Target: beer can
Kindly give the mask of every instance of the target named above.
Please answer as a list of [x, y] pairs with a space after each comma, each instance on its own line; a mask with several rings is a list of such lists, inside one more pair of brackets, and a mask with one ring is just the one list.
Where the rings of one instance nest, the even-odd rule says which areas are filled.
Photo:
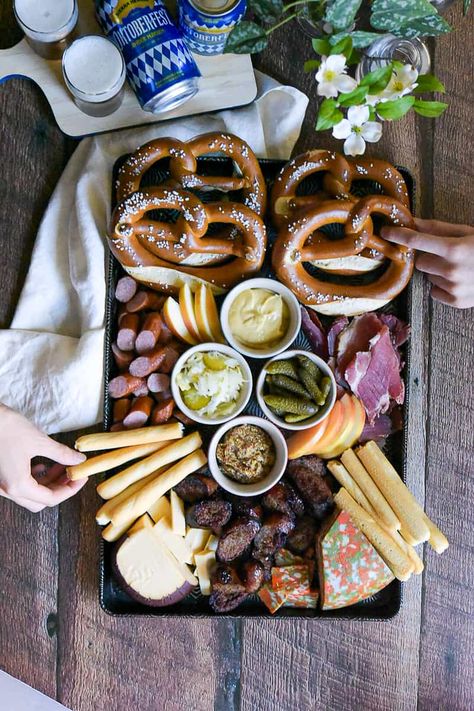
[[100, 25], [105, 34], [120, 50], [123, 54], [127, 70], [127, 76], [143, 109], [155, 113], [171, 110], [194, 96], [198, 89], [199, 70], [190, 51], [180, 31], [171, 19], [165, 6], [161, 0], [95, 0], [96, 14]]
[[178, 0], [179, 8], [179, 26], [190, 48], [197, 54], [208, 55], [221, 54], [224, 50], [229, 33], [245, 14], [247, 4], [246, 0]]

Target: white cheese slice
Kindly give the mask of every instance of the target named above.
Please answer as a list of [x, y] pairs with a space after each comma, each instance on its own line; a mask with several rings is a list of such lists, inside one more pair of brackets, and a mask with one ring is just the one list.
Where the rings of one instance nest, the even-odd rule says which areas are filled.
[[185, 542], [193, 554], [204, 550], [211, 533], [209, 529], [188, 528], [185, 538]]
[[184, 538], [186, 534], [186, 523], [184, 509], [184, 501], [172, 490], [170, 493], [171, 515], [171, 524], [173, 532], [183, 537]]
[[149, 529], [153, 528], [153, 522], [149, 515], [145, 513], [129, 528], [128, 533], [129, 536], [139, 532], [140, 531], [147, 528]]
[[167, 496], [163, 495], [148, 509], [148, 513], [156, 524], [161, 518], [165, 517], [171, 520], [171, 507], [170, 502]]
[[176, 559], [161, 542], [152, 529], [145, 528], [134, 535], [126, 538], [124, 542], [117, 551], [115, 561], [118, 572], [120, 576], [132, 595], [136, 593], [142, 600], [163, 604], [173, 604], [187, 595], [198, 582], [187, 566], [179, 563]]
[[174, 533], [168, 519], [166, 518], [161, 518], [156, 524], [153, 530], [162, 542], [176, 558], [181, 564], [192, 564], [194, 561], [194, 557], [193, 553], [187, 545], [184, 538]]
[[219, 538], [212, 534], [208, 538], [205, 548], [206, 551], [216, 551], [218, 546], [219, 540]]
[[195, 560], [196, 568], [195, 572], [198, 578], [201, 592], [202, 594], [207, 596], [211, 594], [211, 577], [216, 561], [215, 551], [205, 551], [204, 553], [195, 553]]

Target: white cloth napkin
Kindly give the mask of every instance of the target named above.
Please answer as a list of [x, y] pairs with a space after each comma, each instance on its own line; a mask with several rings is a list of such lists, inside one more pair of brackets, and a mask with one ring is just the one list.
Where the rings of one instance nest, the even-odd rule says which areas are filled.
[[68, 431], [90, 426], [102, 420], [106, 226], [110, 213], [112, 168], [117, 158], [156, 137], [171, 135], [185, 140], [203, 132], [224, 130], [236, 134], [247, 141], [259, 157], [288, 158], [299, 135], [308, 101], [307, 97], [295, 88], [281, 85], [257, 71], [258, 98], [247, 107], [88, 138], [82, 141], [71, 158], [54, 192], [39, 229], [28, 274], [10, 329], [0, 331], [0, 401], [20, 411], [48, 433]]

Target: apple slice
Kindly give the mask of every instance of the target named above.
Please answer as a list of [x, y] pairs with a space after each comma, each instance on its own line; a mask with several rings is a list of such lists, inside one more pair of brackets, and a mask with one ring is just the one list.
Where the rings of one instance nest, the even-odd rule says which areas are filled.
[[330, 414], [323, 421], [312, 427], [298, 432], [290, 437], [287, 442], [289, 459], [295, 459], [305, 455], [312, 454], [319, 441], [323, 436], [329, 423]]
[[160, 607], [174, 604], [180, 601], [188, 595], [198, 583], [197, 579], [191, 572], [187, 566], [179, 562], [160, 541], [153, 529], [146, 528], [125, 539], [114, 549], [113, 566], [117, 579], [127, 593], [134, 599], [143, 604], [156, 607]]
[[186, 283], [181, 288], [179, 294], [179, 304], [184, 322], [191, 336], [199, 342], [201, 339], [195, 313], [195, 309], [194, 296], [188, 283]]
[[196, 319], [200, 336], [202, 341], [213, 341], [221, 343], [224, 341], [220, 325], [220, 321], [214, 296], [211, 290], [204, 285], [200, 285], [197, 290], [195, 296], [195, 307]]
[[339, 399], [335, 403], [333, 408], [327, 418], [328, 422], [323, 436], [319, 440], [312, 453], [319, 455], [319, 452], [333, 446], [338, 436], [343, 425], [345, 409], [343, 405]]
[[351, 396], [354, 403], [355, 411], [353, 426], [352, 430], [348, 433], [346, 443], [346, 448], [352, 448], [358, 441], [364, 428], [366, 419], [366, 412], [360, 400], [354, 395]]
[[172, 297], [168, 297], [163, 307], [162, 314], [166, 324], [170, 331], [178, 338], [191, 345], [197, 345], [198, 342], [189, 331], [184, 321], [181, 310], [179, 305]]
[[350, 395], [346, 392], [341, 399], [340, 402], [343, 409], [342, 420], [339, 431], [336, 436], [335, 439], [326, 446], [319, 444], [317, 454], [323, 458], [329, 458], [329, 454], [334, 457], [333, 451], [337, 450], [344, 451], [346, 448], [345, 443], [352, 429], [355, 418], [355, 405]]

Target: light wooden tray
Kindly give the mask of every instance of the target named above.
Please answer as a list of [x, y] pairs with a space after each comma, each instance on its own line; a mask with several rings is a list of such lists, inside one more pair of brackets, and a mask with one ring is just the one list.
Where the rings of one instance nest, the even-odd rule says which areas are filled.
[[[0, 51], [0, 83], [11, 77], [17, 76], [30, 78], [42, 89], [51, 107], [57, 123], [64, 133], [73, 137], [78, 137], [117, 129], [163, 121], [169, 119], [245, 105], [253, 101], [257, 92], [256, 84], [250, 56], [227, 54], [211, 57], [195, 55], [195, 59], [202, 74], [198, 93], [190, 100], [174, 110], [156, 115], [142, 110], [133, 91], [127, 84], [123, 103], [119, 110], [110, 116], [99, 118], [86, 115], [77, 108], [62, 81], [61, 61], [47, 61], [38, 56], [24, 39], [14, 47]], [[79, 28], [81, 34], [100, 34], [100, 29], [95, 18], [92, 0], [79, 0]]]

